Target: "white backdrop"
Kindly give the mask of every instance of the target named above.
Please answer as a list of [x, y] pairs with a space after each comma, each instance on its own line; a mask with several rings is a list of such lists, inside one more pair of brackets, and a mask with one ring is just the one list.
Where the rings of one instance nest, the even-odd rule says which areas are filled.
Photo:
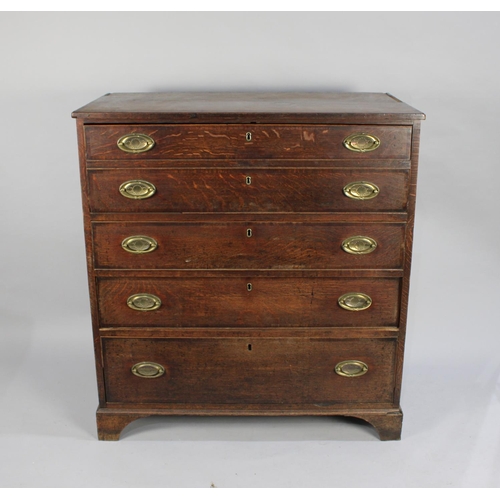
[[[499, 13], [198, 13], [4, 13], [0, 13], [1, 72], [0, 83], [1, 197], [0, 304], [0, 486], [211, 486], [370, 486], [500, 486], [500, 438], [499, 217], [500, 67], [498, 63], [500, 20]], [[75, 127], [71, 111], [108, 92], [211, 91], [343, 91], [388, 92], [427, 114], [423, 124], [410, 307], [402, 405], [405, 416], [402, 442], [380, 443], [371, 427], [341, 419], [203, 418], [144, 419], [127, 427], [119, 444], [97, 442], [94, 417], [97, 402], [87, 289]]]

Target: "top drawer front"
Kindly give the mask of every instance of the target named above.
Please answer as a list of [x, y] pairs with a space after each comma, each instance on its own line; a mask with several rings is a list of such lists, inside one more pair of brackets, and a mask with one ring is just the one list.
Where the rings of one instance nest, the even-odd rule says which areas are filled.
[[[306, 126], [298, 125], [292, 126], [250, 125], [95, 125], [85, 126], [86, 154], [88, 159], [97, 160], [178, 159], [256, 159], [260, 158], [281, 159], [301, 158], [306, 159], [393, 159], [405, 160], [410, 158], [411, 138], [411, 126], [374, 126], [370, 125], [330, 126]], [[379, 140], [381, 144], [375, 149], [364, 152], [353, 151], [344, 145], [344, 140], [356, 133], [366, 134]], [[137, 139], [136, 144], [139, 149], [132, 152], [123, 151], [118, 145], [118, 141], [124, 137], [132, 134], [141, 134], [147, 136], [154, 141], [147, 144], [147, 139]], [[364, 147], [361, 140], [354, 143]]]

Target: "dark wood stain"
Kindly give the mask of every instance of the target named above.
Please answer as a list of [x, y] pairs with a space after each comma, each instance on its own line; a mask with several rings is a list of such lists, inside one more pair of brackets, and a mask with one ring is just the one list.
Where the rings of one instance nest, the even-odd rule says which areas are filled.
[[[253, 277], [250, 273], [247, 278], [192, 278], [188, 276], [183, 278], [141, 279], [98, 279], [100, 322], [100, 327], [143, 327], [147, 326], [168, 327], [300, 327], [348, 326], [352, 327], [375, 326], [398, 326], [400, 279], [269, 278]], [[348, 311], [340, 307], [337, 302], [340, 296], [351, 292], [359, 292], [369, 295], [373, 301], [372, 306], [364, 311]], [[130, 296], [143, 293], [151, 294], [160, 298], [162, 306], [156, 311], [139, 311], [129, 308], [126, 303]], [[247, 290], [247, 283], [252, 283], [252, 291]]]
[[[410, 159], [411, 126], [373, 126], [369, 127], [349, 126], [306, 126], [254, 125], [250, 124], [245, 126], [233, 125], [161, 125], [156, 126], [144, 125], [137, 127], [126, 125], [93, 125], [85, 127], [87, 150], [87, 158], [95, 160], [104, 159], [133, 160], [136, 155], [122, 151], [117, 148], [117, 142], [120, 137], [133, 133], [145, 134], [155, 139], [155, 146], [150, 150], [141, 154], [142, 159], [242, 159], [265, 158], [343, 159], [356, 158], [360, 153], [351, 151], [343, 145], [343, 140], [353, 133], [364, 132], [378, 137], [381, 141], [380, 147], [373, 151], [364, 154], [370, 159]], [[245, 140], [247, 133], [252, 133], [252, 141]]]
[[[358, 224], [262, 222], [250, 222], [146, 223], [93, 223], [95, 267], [101, 269], [278, 269], [340, 269], [345, 268], [368, 269], [402, 269], [403, 259], [404, 224]], [[158, 248], [151, 253], [135, 254], [123, 250], [121, 244], [124, 239], [134, 235], [145, 235], [157, 240]], [[362, 234], [377, 241], [377, 248], [369, 254], [356, 255], [345, 252], [342, 248], [342, 242], [350, 237]]]
[[357, 124], [402, 123], [411, 124], [426, 117], [423, 113], [388, 94], [381, 93], [281, 92], [250, 93], [240, 92], [173, 92], [171, 93], [113, 93], [105, 95], [74, 112], [72, 116], [90, 123], [211, 123], [219, 124], [234, 123], [352, 123]]
[[[103, 342], [106, 371], [106, 391], [109, 402], [156, 403], [215, 403], [223, 401], [227, 404], [270, 404], [293, 403], [331, 404], [351, 402], [393, 402], [391, 390], [395, 348], [395, 342], [390, 340], [374, 340], [342, 341], [302, 339], [255, 339], [250, 337], [235, 339], [159, 339], [149, 340], [104, 338]], [[336, 375], [333, 368], [341, 361], [352, 358], [359, 359], [369, 366], [367, 374], [361, 377], [347, 378]], [[146, 359], [160, 364], [167, 370], [163, 376], [152, 379], [143, 379], [132, 374], [130, 367]]]
[[[154, 415], [345, 415], [363, 419], [376, 427], [382, 440], [400, 439], [402, 420], [400, 400], [409, 290], [420, 130], [424, 114], [388, 94], [280, 93], [172, 93], [164, 94], [109, 94], [72, 113], [77, 123], [84, 223], [99, 400], [97, 419], [99, 439], [117, 440], [125, 425], [138, 418]], [[132, 133], [146, 133], [155, 139], [154, 149], [142, 154], [124, 153], [115, 145], [119, 137]], [[156, 195], [143, 201], [124, 198], [117, 189], [124, 181], [142, 179], [156, 185]], [[353, 153], [343, 145], [344, 138], [359, 131], [380, 137], [381, 147], [369, 153]], [[143, 234], [157, 239], [158, 247], [153, 253], [133, 255], [120, 248], [124, 237]], [[369, 181], [381, 188], [378, 196], [370, 200], [351, 200], [343, 194], [343, 186], [354, 181]], [[349, 255], [340, 248], [345, 237], [370, 236], [379, 243], [375, 251], [366, 255]], [[359, 291], [371, 296], [374, 304], [364, 311], [346, 311], [337, 304], [340, 294]], [[155, 294], [163, 303], [157, 311], [134, 311], [125, 304], [128, 296], [138, 293]], [[368, 373], [359, 377], [341, 377], [335, 373], [335, 364], [351, 358], [368, 364]], [[142, 360], [163, 364], [167, 373], [155, 379], [143, 379], [132, 374], [131, 367]]]
[[[208, 213], [231, 212], [239, 213], [252, 212], [327, 212], [404, 211], [408, 200], [409, 170], [388, 171], [365, 168], [361, 169], [292, 169], [260, 170], [249, 169], [239, 170], [206, 169], [202, 170], [150, 169], [88, 170], [88, 180], [92, 212], [201, 212]], [[123, 197], [119, 191], [120, 184], [130, 180], [144, 180], [154, 184], [157, 190], [151, 198], [137, 200]], [[380, 193], [374, 198], [366, 200], [355, 200], [344, 195], [343, 187], [355, 181], [368, 181], [380, 188]], [[246, 179], [251, 176], [251, 185], [246, 185]]]

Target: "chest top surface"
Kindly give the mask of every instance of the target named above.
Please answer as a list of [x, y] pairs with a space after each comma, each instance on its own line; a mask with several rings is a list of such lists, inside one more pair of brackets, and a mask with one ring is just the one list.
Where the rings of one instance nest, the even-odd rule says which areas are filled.
[[373, 123], [399, 122], [406, 123], [426, 118], [423, 113], [386, 93], [350, 93], [282, 92], [278, 93], [172, 92], [170, 93], [117, 93], [107, 94], [73, 112], [72, 116], [89, 123], [114, 123], [154, 121], [160, 123], [208, 123], [223, 122], [244, 123], [284, 123], [291, 122], [314, 123], [361, 123], [369, 121]]

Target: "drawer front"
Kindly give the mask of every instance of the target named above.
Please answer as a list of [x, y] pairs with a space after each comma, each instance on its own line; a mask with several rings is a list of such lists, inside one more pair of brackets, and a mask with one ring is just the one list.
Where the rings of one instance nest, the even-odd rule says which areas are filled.
[[[129, 339], [102, 338], [107, 402], [123, 403], [259, 403], [263, 404], [286, 403], [335, 404], [350, 403], [391, 402], [394, 384], [393, 378], [395, 342], [390, 340], [349, 340], [242, 338], [234, 339]], [[355, 368], [366, 365], [367, 369], [362, 375], [351, 377], [338, 375], [334, 369], [346, 359], [360, 362]], [[159, 375], [152, 379], [140, 375]], [[151, 363], [144, 367], [143, 362]]]
[[[406, 211], [409, 174], [409, 170], [350, 169], [155, 169], [124, 169], [88, 170], [90, 206], [92, 212], [178, 212], [186, 213], [199, 212], [228, 212], [232, 213], [255, 212], [352, 212], [375, 211]], [[120, 193], [120, 186], [138, 180], [153, 184], [155, 191], [144, 189], [146, 198], [130, 198]], [[364, 182], [376, 186], [378, 193], [372, 197], [359, 198], [347, 196], [343, 189], [355, 182]]]
[[343, 268], [360, 269], [400, 269], [403, 265], [404, 224], [372, 223], [355, 224], [329, 223], [231, 222], [227, 223], [177, 223], [93, 223], [93, 232], [95, 267], [102, 269], [335, 269]]
[[[156, 159], [207, 159], [211, 160], [272, 158], [335, 159], [376, 159], [410, 159], [411, 126], [383, 126], [365, 125], [361, 126], [299, 125], [290, 126], [272, 125], [249, 125], [90, 125], [85, 127], [86, 154], [88, 159], [97, 160], [115, 159], [119, 160]], [[344, 144], [345, 139], [361, 133], [379, 141], [379, 146], [372, 150], [364, 152], [353, 151]], [[119, 148], [119, 141], [127, 143], [127, 135], [130, 139], [131, 153]], [[136, 140], [137, 150], [132, 143]], [[142, 134], [135, 139], [134, 134]]]
[[[400, 278], [375, 278], [371, 279], [264, 277], [191, 277], [187, 275], [181, 278], [136, 279], [102, 278], [98, 280], [98, 295], [100, 327], [328, 327], [332, 326], [355, 327], [398, 327], [399, 312]], [[341, 297], [350, 293], [363, 294], [363, 298], [351, 298], [349, 303], [368, 307], [362, 310], [346, 310], [338, 304]], [[139, 304], [144, 310], [134, 309]]]

